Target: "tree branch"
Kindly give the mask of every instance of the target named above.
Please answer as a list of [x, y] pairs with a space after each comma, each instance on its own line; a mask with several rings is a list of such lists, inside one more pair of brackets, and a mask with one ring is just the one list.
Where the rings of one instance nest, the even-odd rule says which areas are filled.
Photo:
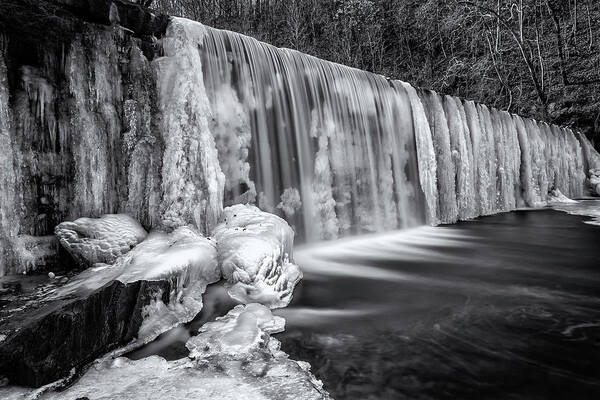
[[504, 26], [514, 40], [518, 47], [529, 72], [532, 81], [539, 99], [544, 107], [544, 113], [546, 113], [548, 100], [547, 96], [539, 81], [532, 61], [527, 53], [524, 42], [520, 38], [519, 33], [515, 31], [513, 27], [496, 11], [485, 6], [480, 5], [470, 1], [459, 1], [458, 4], [460, 4], [476, 8], [495, 17], [500, 24]]
[[570, 81], [566, 69], [566, 58], [564, 54], [563, 47], [563, 40], [561, 30], [560, 20], [554, 8], [550, 3], [551, 2], [547, 0], [546, 2], [549, 13], [552, 19], [554, 24], [556, 37], [557, 41], [557, 50], [559, 58], [559, 67], [563, 85], [568, 86], [582, 86], [596, 84], [600, 83], [600, 79], [584, 80]]

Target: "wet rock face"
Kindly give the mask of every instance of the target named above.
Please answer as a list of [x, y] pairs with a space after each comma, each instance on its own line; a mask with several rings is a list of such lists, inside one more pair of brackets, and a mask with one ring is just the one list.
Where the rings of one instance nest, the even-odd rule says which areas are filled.
[[68, 376], [72, 368], [81, 368], [106, 352], [129, 342], [136, 337], [143, 320], [144, 308], [158, 297], [168, 305], [171, 285], [168, 281], [151, 282], [141, 281], [127, 284], [117, 281], [113, 281], [87, 295], [71, 298], [53, 299], [48, 293], [48, 288], [31, 293], [14, 296], [14, 290], [10, 299], [0, 312], [0, 354], [0, 374], [8, 378], [11, 384], [38, 387]]
[[107, 25], [118, 23], [122, 26], [130, 30], [138, 36], [149, 35], [159, 36], [166, 30], [166, 26], [168, 22], [168, 17], [161, 14], [156, 14], [139, 2], [123, 0], [34, 0], [35, 2], [28, 0], [5, 0], [9, 3], [20, 3], [21, 7], [36, 7], [40, 10], [49, 10], [54, 12], [58, 11], [62, 14], [71, 14], [86, 21]]

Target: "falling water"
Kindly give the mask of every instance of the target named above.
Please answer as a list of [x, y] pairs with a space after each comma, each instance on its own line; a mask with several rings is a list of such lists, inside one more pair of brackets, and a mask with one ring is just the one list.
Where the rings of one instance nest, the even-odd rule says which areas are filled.
[[465, 100], [414, 88], [407, 83], [325, 61], [288, 49], [280, 49], [236, 33], [213, 29], [189, 20], [173, 18], [153, 59], [142, 52], [140, 42], [117, 28], [89, 27], [63, 47], [42, 54], [35, 66], [9, 58], [20, 52], [18, 41], [10, 45], [0, 65], [0, 141], [7, 150], [0, 157], [1, 211], [0, 275], [20, 270], [18, 242], [36, 243], [37, 236], [51, 235], [55, 225], [64, 220], [107, 213], [130, 213], [148, 229], [170, 230], [190, 224], [209, 235], [225, 204], [252, 203], [286, 218], [294, 227], [299, 241], [311, 241], [468, 219], [522, 207], [546, 205], [549, 191], [556, 189], [571, 198], [584, 195], [585, 170], [600, 168], [600, 156], [583, 135], [575, 135], [571, 130], [540, 123]]
[[226, 201], [232, 202], [245, 191], [246, 200], [256, 198], [259, 205], [269, 211], [281, 211], [308, 239], [328, 239], [346, 235], [408, 227], [424, 222], [425, 210], [419, 185], [411, 101], [403, 86], [380, 76], [328, 62], [289, 49], [278, 49], [242, 35], [208, 28], [201, 46], [205, 85], [214, 113], [214, 133], [219, 146], [221, 166], [228, 177]]
[[204, 81], [213, 112], [213, 130], [219, 149], [219, 159], [226, 176], [226, 202], [255, 199], [263, 209], [283, 213], [308, 240], [335, 238], [352, 234], [383, 231], [429, 223], [448, 223], [528, 206], [544, 206], [549, 190], [558, 189], [569, 197], [582, 196], [585, 178], [581, 145], [570, 130], [544, 124], [451, 96], [443, 96], [431, 91], [417, 91], [408, 84], [322, 60], [288, 49], [279, 49], [236, 33], [208, 28], [188, 21], [176, 20], [172, 24], [183, 24], [188, 30], [205, 32], [197, 46], [202, 56]]

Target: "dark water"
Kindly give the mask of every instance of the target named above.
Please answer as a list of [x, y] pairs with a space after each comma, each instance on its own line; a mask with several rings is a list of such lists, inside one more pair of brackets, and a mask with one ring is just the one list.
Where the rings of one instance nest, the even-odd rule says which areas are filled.
[[296, 259], [306, 273], [290, 307], [277, 313], [287, 318], [286, 332], [277, 336], [282, 342], [282, 349], [294, 359], [308, 361], [315, 373], [335, 399], [600, 399], [600, 227], [584, 224], [586, 218], [549, 210], [537, 210], [497, 215], [446, 227], [424, 228], [387, 235], [356, 239], [296, 251]]

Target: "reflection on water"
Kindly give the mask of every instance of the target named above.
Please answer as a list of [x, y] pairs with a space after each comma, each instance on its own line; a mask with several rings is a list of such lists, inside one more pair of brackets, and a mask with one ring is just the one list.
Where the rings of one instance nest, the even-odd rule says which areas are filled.
[[438, 228], [426, 227], [384, 235], [351, 239], [296, 250], [295, 257], [305, 274], [291, 306], [276, 313], [287, 319], [287, 331], [277, 336], [283, 343], [282, 349], [293, 358], [310, 362], [317, 377], [323, 380], [326, 389], [337, 399], [517, 398], [522, 399], [573, 398], [600, 398], [600, 231], [600, 227], [583, 224], [586, 218], [549, 210], [521, 211]]

